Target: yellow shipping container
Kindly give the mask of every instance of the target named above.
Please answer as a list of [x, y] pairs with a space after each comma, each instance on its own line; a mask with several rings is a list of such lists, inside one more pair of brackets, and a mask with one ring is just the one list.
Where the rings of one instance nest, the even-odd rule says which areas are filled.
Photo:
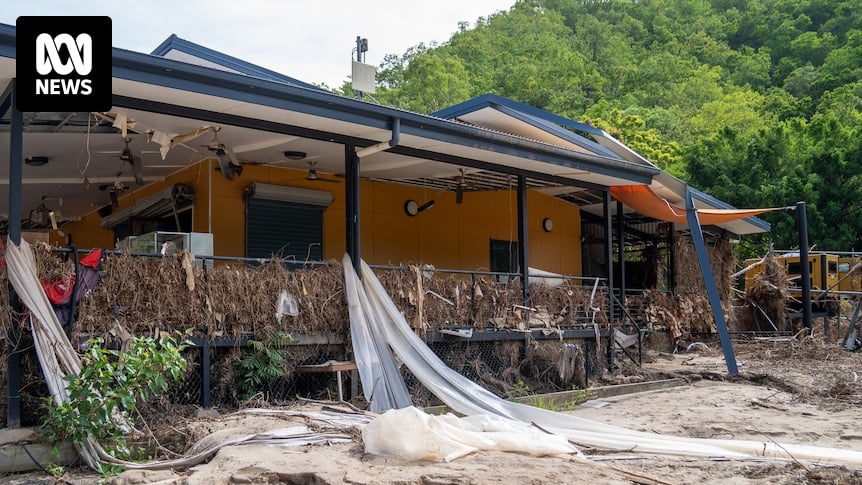
[[[811, 287], [812, 291], [828, 289], [838, 291], [839, 287], [835, 287], [841, 276], [839, 272], [839, 258], [836, 254], [818, 253], [810, 253], [808, 259]], [[801, 270], [800, 257], [798, 253], [791, 253], [786, 255], [780, 255], [775, 258], [783, 265], [789, 281], [790, 292], [795, 297], [801, 297]], [[745, 287], [748, 288], [752, 284], [754, 277], [763, 270], [763, 266], [759, 265], [745, 272]], [[750, 259], [745, 261], [745, 267], [755, 263], [759, 259]], [[859, 288], [859, 280], [857, 275], [855, 282], [857, 288]], [[843, 281], [839, 288], [844, 289]], [[852, 264], [847, 267], [848, 271]], [[848, 285], [852, 284], [848, 281]]]

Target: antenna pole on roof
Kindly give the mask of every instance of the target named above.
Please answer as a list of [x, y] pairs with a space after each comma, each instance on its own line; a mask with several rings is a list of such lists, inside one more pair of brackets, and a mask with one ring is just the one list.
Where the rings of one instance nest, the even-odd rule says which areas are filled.
[[[360, 36], [356, 36], [356, 45], [355, 49], [357, 62], [363, 63], [365, 58], [365, 54], [368, 50], [368, 42], [367, 38], [363, 38]], [[356, 90], [358, 99], [362, 100], [362, 91]]]

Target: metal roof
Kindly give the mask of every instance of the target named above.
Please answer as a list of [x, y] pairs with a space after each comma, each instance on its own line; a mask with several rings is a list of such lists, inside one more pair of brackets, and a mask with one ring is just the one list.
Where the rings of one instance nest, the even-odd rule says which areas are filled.
[[179, 37], [175, 34], [172, 34], [149, 54], [151, 55], [214, 68], [243, 74], [258, 78], [291, 84], [308, 88], [323, 90], [314, 85], [248, 62]]
[[[205, 136], [186, 147], [173, 147], [162, 160], [156, 143], [148, 143], [146, 132], [185, 133], [205, 125], [221, 127], [217, 137], [244, 161], [303, 170], [313, 161], [318, 172], [337, 174], [344, 170], [344, 144], [361, 148], [390, 140], [396, 118], [400, 127], [399, 145], [362, 159], [361, 177], [413, 183], [435, 179], [448, 188], [464, 170], [472, 175], [481, 172], [527, 176], [536, 185], [600, 188], [605, 186], [649, 183], [660, 170], [610, 156], [598, 149], [586, 153], [560, 143], [555, 144], [499, 131], [374, 104], [281, 79], [260, 79], [258, 72], [239, 61], [228, 71], [116, 48], [112, 50], [113, 112], [135, 121], [130, 147], [143, 158], [145, 180], [156, 181], [207, 156], [196, 145], [208, 141]], [[124, 146], [117, 129], [105, 117], [96, 118], [90, 113], [25, 113], [24, 150], [25, 156], [48, 156], [51, 162], [41, 167], [24, 166], [24, 216], [48, 193], [64, 199], [63, 214], [69, 218], [79, 217], [107, 201], [97, 185], [119, 180], [128, 183], [131, 175], [115, 154]], [[0, 85], [7, 93], [0, 101], [0, 131], [9, 131], [9, 87], [15, 75], [15, 28], [0, 24]], [[174, 37], [155, 52], [181, 47], [189, 50], [191, 44]], [[304, 151], [308, 158], [296, 161], [283, 157], [285, 150]], [[198, 56], [214, 62], [233, 59], [203, 51]], [[0, 186], [8, 184], [8, 164], [0, 164]], [[9, 153], [8, 137], [0, 137], [0, 153]], [[8, 211], [8, 200], [0, 200], [0, 215]]]
[[[579, 151], [584, 151], [659, 170], [657, 166], [601, 129], [496, 95], [487, 94], [434, 113], [435, 116], [454, 119], [532, 138]], [[685, 182], [661, 170], [649, 184], [655, 192], [673, 204], [684, 206]], [[547, 193], [559, 192], [557, 196], [581, 205], [583, 210], [598, 215], [602, 213], [602, 195], [593, 191], [575, 191], [569, 192], [548, 187]], [[769, 231], [770, 224], [754, 216], [744, 219], [723, 224], [719, 228], [735, 234], [745, 234]], [[692, 187], [692, 195], [698, 207], [706, 209], [734, 209], [731, 205]]]

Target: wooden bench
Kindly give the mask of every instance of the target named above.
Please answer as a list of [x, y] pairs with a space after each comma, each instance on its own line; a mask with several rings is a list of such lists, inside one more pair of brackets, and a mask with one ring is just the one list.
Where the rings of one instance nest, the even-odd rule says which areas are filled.
[[338, 395], [339, 401], [344, 401], [343, 396], [343, 388], [342, 371], [353, 371], [357, 370], [357, 366], [355, 362], [351, 361], [337, 361], [331, 360], [321, 364], [297, 366], [295, 370], [297, 372], [308, 373], [328, 373], [335, 372], [337, 377]]

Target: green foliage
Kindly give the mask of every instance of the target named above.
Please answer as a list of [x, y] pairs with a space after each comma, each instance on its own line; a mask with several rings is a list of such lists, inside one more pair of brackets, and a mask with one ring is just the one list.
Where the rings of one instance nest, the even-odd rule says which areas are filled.
[[[428, 112], [486, 93], [495, 93], [576, 120], [589, 121], [621, 139], [642, 156], [700, 189], [738, 207], [788, 206], [804, 199], [809, 211], [809, 240], [823, 249], [848, 250], [860, 244], [857, 201], [862, 200], [858, 166], [862, 108], [862, 0], [531, 0], [477, 21], [472, 29], [464, 22], [448, 42], [428, 47], [421, 45], [400, 56], [390, 56], [378, 74], [382, 84], [376, 96], [386, 104]], [[750, 237], [742, 246], [754, 252], [772, 239], [779, 248], [795, 247], [796, 233], [792, 214], [781, 212], [762, 216], [773, 225], [770, 235]]]
[[126, 440], [127, 427], [137, 403], [168, 389], [169, 380], [179, 380], [186, 368], [186, 362], [181, 353], [189, 345], [182, 334], [155, 339], [150, 337], [138, 337], [132, 340], [128, 350], [120, 351], [107, 349], [102, 338], [93, 339], [84, 354], [80, 374], [65, 376], [70, 401], [57, 406], [49, 396], [44, 403], [48, 415], [42, 427], [42, 435], [53, 447], [63, 440], [79, 444], [89, 436], [101, 443], [115, 458], [130, 459], [132, 454]]
[[[553, 411], [570, 411], [591, 397], [591, 391], [586, 389], [583, 390], [573, 387], [573, 391], [568, 395], [566, 399], [556, 399], [541, 395], [538, 395], [531, 398], [529, 404], [536, 407]], [[518, 380], [516, 384], [504, 394], [504, 398], [509, 400], [522, 397], [531, 396], [533, 393], [527, 384], [522, 380]]]
[[100, 475], [99, 485], [111, 483], [112, 477], [122, 472], [123, 468], [121, 465], [105, 463], [99, 463], [99, 471]]
[[251, 351], [235, 364], [235, 375], [238, 385], [237, 397], [241, 400], [247, 400], [266, 389], [277, 379], [285, 375], [285, 368], [289, 354], [285, 347], [292, 341], [291, 336], [282, 332], [278, 332], [271, 337], [263, 340], [249, 340], [248, 345]]
[[592, 125], [603, 129], [624, 143], [635, 151], [665, 170], [677, 176], [683, 176], [685, 168], [679, 153], [679, 144], [666, 141], [664, 136], [655, 128], [648, 128], [644, 119], [637, 114], [625, 112], [613, 107], [609, 111], [595, 117], [586, 117], [585, 121]]
[[512, 389], [506, 391], [504, 397], [508, 399], [530, 395], [532, 392], [529, 387], [524, 381], [519, 379]]
[[558, 404], [554, 401], [542, 396], [540, 396], [533, 399], [530, 404], [535, 407], [552, 411], [560, 411], [561, 409]]
[[47, 462], [42, 465], [45, 471], [53, 477], [57, 478], [61, 477], [65, 474], [66, 470], [64, 466], [51, 462]]
[[557, 412], [562, 411], [573, 411], [577, 406], [590, 399], [591, 395], [591, 391], [585, 389], [583, 390], [575, 389], [571, 398], [563, 400], [561, 399], [553, 399], [546, 396], [537, 396], [530, 403], [532, 406]]

